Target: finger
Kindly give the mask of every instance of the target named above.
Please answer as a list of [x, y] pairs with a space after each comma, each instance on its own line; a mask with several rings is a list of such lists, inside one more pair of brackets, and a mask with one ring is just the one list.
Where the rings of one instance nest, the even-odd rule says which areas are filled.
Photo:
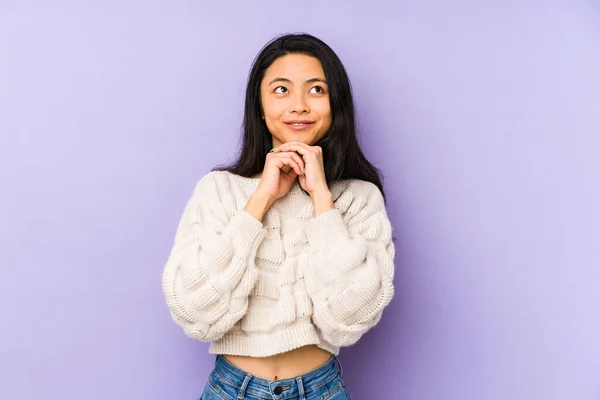
[[273, 157], [277, 158], [280, 157], [286, 158], [291, 157], [299, 166], [303, 174], [304, 172], [305, 164], [303, 159], [298, 153], [290, 151], [287, 152], [284, 152], [276, 154], [273, 154], [272, 158]]
[[308, 146], [304, 144], [289, 143], [282, 146], [279, 149], [280, 152], [284, 152], [295, 151], [305, 157], [312, 157], [320, 155], [320, 147], [314, 146]]
[[288, 145], [293, 145], [303, 147], [309, 150], [315, 146], [311, 146], [303, 142], [299, 141], [289, 141], [279, 146], [280, 151], [281, 150], [285, 149]]
[[292, 155], [287, 155], [283, 157], [275, 157], [273, 158], [276, 163], [277, 168], [281, 169], [283, 166], [288, 165], [299, 175], [301, 175], [302, 171], [300, 167], [296, 161], [290, 156]]
[[293, 181], [295, 179], [299, 176], [294, 169], [290, 169], [287, 174]]
[[303, 173], [304, 171], [304, 161], [300, 155], [298, 153], [294, 152], [288, 152], [294, 160], [295, 161], [297, 162]]

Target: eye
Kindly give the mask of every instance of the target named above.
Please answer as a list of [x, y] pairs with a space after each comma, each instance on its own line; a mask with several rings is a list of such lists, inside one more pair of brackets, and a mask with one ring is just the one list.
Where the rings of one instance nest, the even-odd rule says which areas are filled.
[[274, 92], [277, 93], [287, 93], [287, 88], [286, 88], [283, 86], [279, 86], [275, 88]]
[[315, 86], [311, 88], [310, 93], [322, 94], [326, 92], [322, 86]]

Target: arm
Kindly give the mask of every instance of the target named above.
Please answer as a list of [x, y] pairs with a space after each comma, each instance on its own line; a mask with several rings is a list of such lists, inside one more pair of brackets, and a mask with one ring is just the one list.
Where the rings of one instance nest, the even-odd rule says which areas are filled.
[[369, 194], [352, 197], [338, 198], [338, 202], [350, 202], [343, 216], [339, 209], [330, 209], [319, 214], [307, 223], [306, 229], [309, 245], [308, 265], [306, 271], [306, 284], [308, 293], [313, 302], [313, 322], [320, 330], [324, 340], [337, 347], [353, 345], [367, 331], [379, 322], [384, 308], [388, 305], [394, 294], [393, 282], [395, 249], [392, 240], [392, 228], [387, 216], [382, 195], [377, 188], [369, 186]]
[[248, 297], [258, 278], [258, 272], [254, 262], [256, 251], [264, 236], [263, 224], [256, 217], [262, 217], [261, 209], [265, 207], [256, 198], [248, 202], [247, 209], [240, 210], [229, 216], [221, 201], [214, 177], [209, 174], [199, 181], [186, 206], [178, 226], [173, 247], [163, 271], [162, 284], [166, 301], [173, 319], [181, 327], [188, 336], [203, 341], [211, 341], [219, 339], [238, 321], [245, 315], [248, 305]]

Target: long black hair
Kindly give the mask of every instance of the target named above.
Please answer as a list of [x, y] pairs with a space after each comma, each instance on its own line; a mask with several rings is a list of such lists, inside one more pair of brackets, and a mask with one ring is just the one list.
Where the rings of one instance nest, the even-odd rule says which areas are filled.
[[360, 179], [375, 184], [385, 197], [380, 171], [367, 160], [359, 144], [356, 133], [354, 104], [349, 79], [341, 61], [332, 49], [320, 39], [308, 34], [287, 34], [272, 40], [264, 46], [255, 59], [248, 78], [245, 101], [242, 145], [236, 161], [228, 166], [214, 168], [214, 170], [227, 171], [245, 177], [251, 177], [262, 172], [267, 154], [272, 149], [272, 137], [262, 117], [261, 85], [265, 72], [276, 59], [289, 54], [302, 54], [314, 57], [320, 61], [328, 84], [331, 115], [331, 126], [323, 138], [313, 145], [322, 147], [326, 179], [329, 185], [341, 179]]

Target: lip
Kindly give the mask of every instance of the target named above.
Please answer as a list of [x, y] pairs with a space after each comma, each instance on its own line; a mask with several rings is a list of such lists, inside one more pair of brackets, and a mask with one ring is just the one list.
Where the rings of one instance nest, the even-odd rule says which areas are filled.
[[290, 121], [284, 121], [285, 124], [290, 128], [294, 130], [302, 130], [311, 127], [315, 122], [316, 121], [304, 120], [294, 120]]

